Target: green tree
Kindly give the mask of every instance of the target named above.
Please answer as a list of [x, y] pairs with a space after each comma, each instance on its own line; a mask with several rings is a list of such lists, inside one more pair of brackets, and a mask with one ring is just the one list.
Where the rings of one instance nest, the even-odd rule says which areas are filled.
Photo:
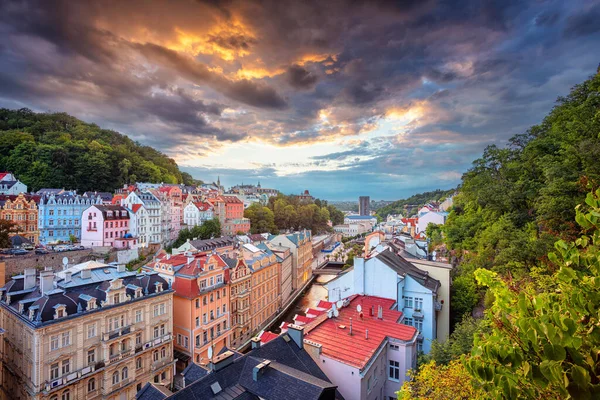
[[10, 239], [11, 234], [17, 233], [16, 223], [15, 225], [11, 220], [0, 219], [0, 248], [8, 248], [12, 247]]
[[488, 286], [494, 297], [493, 305], [487, 312], [487, 331], [476, 338], [472, 356], [466, 363], [467, 369], [494, 398], [567, 398], [588, 399], [600, 397], [599, 367], [600, 363], [600, 325], [598, 311], [600, 307], [600, 189], [594, 193], [589, 193], [585, 201], [588, 209], [577, 206], [575, 218], [584, 233], [574, 241], [559, 240], [555, 244], [555, 251], [548, 254], [549, 262], [558, 267], [542, 287], [528, 279], [515, 280], [508, 277], [502, 278], [495, 272], [484, 269], [477, 270], [475, 274], [480, 284]]

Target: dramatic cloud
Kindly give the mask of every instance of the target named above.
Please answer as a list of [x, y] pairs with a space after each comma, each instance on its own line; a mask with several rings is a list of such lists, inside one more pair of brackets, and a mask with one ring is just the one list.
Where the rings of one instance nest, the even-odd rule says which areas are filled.
[[536, 123], [550, 110], [555, 100], [595, 71], [600, 59], [594, 51], [600, 44], [600, 1], [510, 1], [442, 0], [414, 1], [256, 1], [252, 0], [190, 1], [99, 0], [95, 2], [0, 0], [0, 107], [28, 107], [38, 111], [64, 111], [91, 122], [120, 131], [175, 158], [183, 169], [206, 181], [220, 177], [228, 185], [252, 178], [293, 193], [308, 188], [317, 195], [330, 198], [352, 198], [361, 193], [388, 200], [409, 195], [414, 191], [453, 186], [487, 144], [500, 144]]

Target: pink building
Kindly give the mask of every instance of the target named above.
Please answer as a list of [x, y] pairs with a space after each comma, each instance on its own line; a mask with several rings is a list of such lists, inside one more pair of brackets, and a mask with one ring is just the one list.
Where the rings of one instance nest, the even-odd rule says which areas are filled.
[[169, 202], [169, 207], [167, 207], [170, 221], [168, 240], [175, 240], [178, 236], [181, 229], [181, 224], [183, 220], [183, 211], [182, 190], [177, 186], [163, 186], [157, 190], [160, 193], [159, 197], [161, 201]]
[[417, 349], [416, 345], [418, 332], [414, 327], [402, 324], [403, 316], [402, 312], [394, 310], [395, 300], [372, 296], [356, 295], [338, 302], [339, 307], [332, 303], [320, 302], [314, 312], [306, 312], [312, 316], [304, 326], [292, 325], [288, 326], [288, 333], [296, 334], [296, 330], [303, 335], [304, 347], [343, 396], [347, 400], [397, 399], [396, 393], [407, 378], [407, 371], [416, 367]]
[[117, 205], [95, 205], [88, 208], [83, 212], [81, 222], [82, 220], [81, 244], [86, 247], [96, 246], [122, 248], [131, 248], [137, 246], [137, 238], [132, 237], [130, 230], [130, 217], [129, 213], [125, 207]]

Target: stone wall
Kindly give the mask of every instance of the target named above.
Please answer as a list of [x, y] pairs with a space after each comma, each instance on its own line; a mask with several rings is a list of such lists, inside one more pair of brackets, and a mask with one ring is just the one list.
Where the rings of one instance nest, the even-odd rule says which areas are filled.
[[99, 258], [103, 259], [104, 255], [100, 255], [92, 252], [91, 248], [90, 249], [82, 250], [63, 252], [53, 252], [49, 254], [41, 255], [35, 254], [20, 256], [6, 257], [1, 261], [5, 262], [5, 274], [7, 282], [11, 276], [22, 274], [26, 268], [42, 268], [48, 266], [52, 267], [55, 270], [62, 270], [63, 266], [62, 261], [64, 257], [67, 257], [70, 265], [76, 264], [90, 260]]

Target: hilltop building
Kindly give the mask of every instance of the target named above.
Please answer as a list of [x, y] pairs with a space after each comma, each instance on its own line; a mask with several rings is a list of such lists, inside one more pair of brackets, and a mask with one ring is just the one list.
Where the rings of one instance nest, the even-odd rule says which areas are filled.
[[27, 186], [18, 180], [12, 173], [8, 172], [0, 172], [0, 195], [18, 195], [21, 193], [27, 193]]

